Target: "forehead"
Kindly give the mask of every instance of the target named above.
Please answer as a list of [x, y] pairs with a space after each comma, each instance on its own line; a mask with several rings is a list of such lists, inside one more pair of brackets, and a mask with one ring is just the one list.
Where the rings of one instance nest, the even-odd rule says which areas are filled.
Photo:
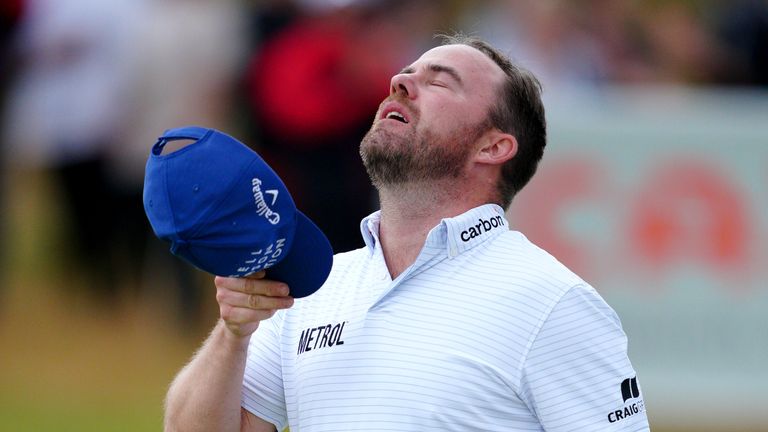
[[454, 68], [458, 72], [462, 79], [462, 81], [471, 85], [490, 85], [490, 88], [495, 88], [496, 84], [501, 82], [504, 77], [504, 73], [501, 68], [482, 52], [468, 45], [445, 45], [431, 49], [425, 53], [415, 62], [411, 66], [417, 69], [423, 65], [437, 64]]

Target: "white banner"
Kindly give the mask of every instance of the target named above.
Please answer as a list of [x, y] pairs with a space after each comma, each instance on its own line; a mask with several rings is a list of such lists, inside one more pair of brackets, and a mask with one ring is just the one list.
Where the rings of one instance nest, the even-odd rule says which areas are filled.
[[768, 384], [768, 91], [696, 91], [677, 88], [643, 88], [639, 89], [614, 89], [577, 98], [547, 98], [549, 143], [537, 176], [510, 206], [511, 224], [590, 282], [618, 312], [629, 337], [629, 349], [649, 411], [649, 417], [654, 425], [745, 427], [768, 424], [765, 389]]

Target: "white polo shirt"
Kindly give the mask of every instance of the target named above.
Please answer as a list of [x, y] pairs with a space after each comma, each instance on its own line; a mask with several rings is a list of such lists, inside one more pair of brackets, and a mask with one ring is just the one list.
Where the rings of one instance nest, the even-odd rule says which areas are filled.
[[319, 291], [262, 323], [251, 339], [243, 387], [242, 405], [249, 411], [275, 425], [279, 431], [289, 425], [292, 432], [321, 431], [639, 431], [649, 429], [636, 374], [627, 357], [627, 340], [616, 314], [590, 286], [518, 232], [510, 231], [501, 206], [488, 204], [443, 221], [431, 231], [414, 264], [394, 280], [390, 279], [377, 236], [380, 217], [377, 211], [360, 224], [367, 247], [336, 255], [330, 277]]

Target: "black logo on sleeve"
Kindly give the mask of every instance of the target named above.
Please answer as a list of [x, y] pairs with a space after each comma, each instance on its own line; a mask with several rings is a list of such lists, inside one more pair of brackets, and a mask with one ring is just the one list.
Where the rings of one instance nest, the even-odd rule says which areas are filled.
[[[611, 424], [622, 420], [639, 413], [646, 411], [643, 399], [640, 399], [640, 393], [636, 377], [634, 377], [623, 380], [620, 387], [624, 406], [620, 409], [612, 411], [608, 414], [608, 420]], [[633, 403], [627, 403], [632, 399], [638, 399], [635, 401], [630, 401]]]
[[343, 345], [342, 335], [346, 321], [341, 323], [324, 325], [308, 328], [301, 333], [297, 351], [297, 355], [313, 350], [338, 345]]
[[640, 395], [637, 383], [636, 377], [632, 377], [634, 378], [629, 378], [624, 380], [621, 384], [622, 397], [624, 402], [632, 398], [638, 398]]

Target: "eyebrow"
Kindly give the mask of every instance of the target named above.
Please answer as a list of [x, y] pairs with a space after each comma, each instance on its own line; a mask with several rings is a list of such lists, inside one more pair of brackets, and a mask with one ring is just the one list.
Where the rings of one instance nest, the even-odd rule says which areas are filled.
[[[459, 85], [463, 84], [461, 77], [456, 69], [452, 68], [452, 67], [439, 64], [430, 63], [425, 67], [430, 71], [437, 73], [446, 73], [452, 77]], [[410, 74], [415, 72], [415, 68], [412, 66], [407, 66], [400, 71], [401, 74]]]

